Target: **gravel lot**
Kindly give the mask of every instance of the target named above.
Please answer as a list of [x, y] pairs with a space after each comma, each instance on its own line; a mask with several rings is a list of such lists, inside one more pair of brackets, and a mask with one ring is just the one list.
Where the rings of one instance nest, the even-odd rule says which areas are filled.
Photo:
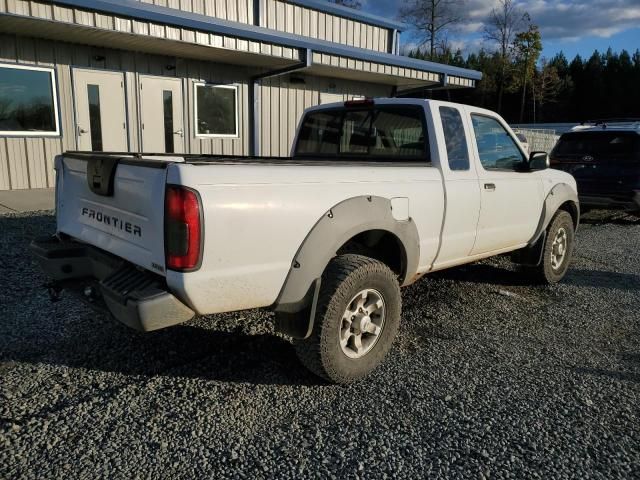
[[403, 323], [396, 345], [383, 367], [367, 380], [345, 387], [324, 384], [300, 366], [288, 341], [271, 335], [270, 313], [253, 311], [206, 317], [172, 329], [140, 335], [68, 298], [51, 305], [40, 285], [45, 281], [25, 251], [30, 239], [54, 230], [54, 219], [49, 211], [0, 217], [0, 297], [3, 314], [0, 329], [0, 478], [275, 478], [422, 478], [426, 475], [453, 478], [640, 478], [640, 223], [622, 215], [593, 215], [580, 230], [574, 265], [564, 283], [551, 287], [527, 287], [509, 263], [500, 258], [428, 277], [403, 291]]

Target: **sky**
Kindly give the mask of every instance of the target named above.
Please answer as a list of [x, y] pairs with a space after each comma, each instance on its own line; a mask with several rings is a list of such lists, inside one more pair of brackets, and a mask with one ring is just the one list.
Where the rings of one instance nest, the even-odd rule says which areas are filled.
[[[640, 48], [640, 0], [563, 0], [559, 1], [537, 0], [520, 0], [515, 2], [520, 9], [528, 12], [533, 23], [540, 27], [544, 49], [542, 55], [549, 58], [562, 50], [570, 60], [577, 54], [588, 58], [596, 48], [602, 52], [610, 47], [615, 51], [626, 49], [631, 53]], [[448, 38], [453, 47], [461, 47], [465, 53], [478, 50], [483, 46], [489, 49], [493, 46], [482, 38], [483, 22], [496, 4], [496, 0], [459, 0], [463, 5], [465, 20]], [[403, 0], [362, 0], [362, 10], [389, 18], [397, 18], [398, 10]], [[415, 41], [410, 33], [406, 32], [401, 35], [401, 44], [412, 45]]]

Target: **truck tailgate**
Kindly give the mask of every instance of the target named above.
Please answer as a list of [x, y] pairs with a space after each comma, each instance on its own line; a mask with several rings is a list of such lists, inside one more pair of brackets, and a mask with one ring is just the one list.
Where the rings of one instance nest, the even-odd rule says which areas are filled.
[[[164, 235], [164, 201], [167, 166], [173, 161], [182, 161], [178, 158], [165, 158], [146, 161], [115, 155], [103, 155], [95, 154], [60, 156], [56, 158], [57, 182], [57, 230], [129, 261], [139, 266], [159, 274], [165, 274]], [[107, 166], [114, 163], [115, 172], [110, 178]], [[87, 176], [88, 169], [95, 182], [90, 186]], [[101, 180], [105, 183], [104, 188], [99, 188]]]

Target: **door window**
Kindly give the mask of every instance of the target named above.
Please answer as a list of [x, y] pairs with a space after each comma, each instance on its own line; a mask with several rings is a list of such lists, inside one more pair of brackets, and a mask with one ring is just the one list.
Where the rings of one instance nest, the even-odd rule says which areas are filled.
[[514, 170], [524, 162], [525, 158], [513, 139], [502, 125], [496, 119], [482, 115], [471, 115], [480, 161], [485, 170]]
[[174, 153], [174, 133], [173, 110], [173, 92], [170, 90], [163, 90], [164, 133], [165, 141], [165, 153]]
[[99, 85], [89, 84], [87, 86], [89, 113], [89, 125], [92, 151], [103, 151], [101, 119], [100, 98]]
[[456, 108], [448, 107], [440, 107], [440, 115], [443, 128], [449, 167], [453, 171], [465, 171], [469, 170], [470, 166], [466, 136], [461, 116], [459, 112]]

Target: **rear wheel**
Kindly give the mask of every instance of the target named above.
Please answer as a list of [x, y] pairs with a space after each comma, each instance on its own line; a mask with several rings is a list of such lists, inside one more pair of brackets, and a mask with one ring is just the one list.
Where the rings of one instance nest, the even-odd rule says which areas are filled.
[[396, 275], [383, 263], [365, 256], [346, 253], [333, 259], [323, 274], [313, 331], [308, 339], [296, 341], [295, 346], [299, 358], [306, 367], [319, 376], [336, 383], [347, 383], [364, 377], [379, 365], [389, 350], [398, 330], [401, 308], [401, 295]]
[[550, 284], [559, 282], [565, 275], [568, 269], [573, 253], [575, 241], [575, 233], [573, 221], [571, 216], [568, 212], [561, 210], [555, 215], [547, 229], [541, 264], [539, 266], [527, 268], [536, 282]]

